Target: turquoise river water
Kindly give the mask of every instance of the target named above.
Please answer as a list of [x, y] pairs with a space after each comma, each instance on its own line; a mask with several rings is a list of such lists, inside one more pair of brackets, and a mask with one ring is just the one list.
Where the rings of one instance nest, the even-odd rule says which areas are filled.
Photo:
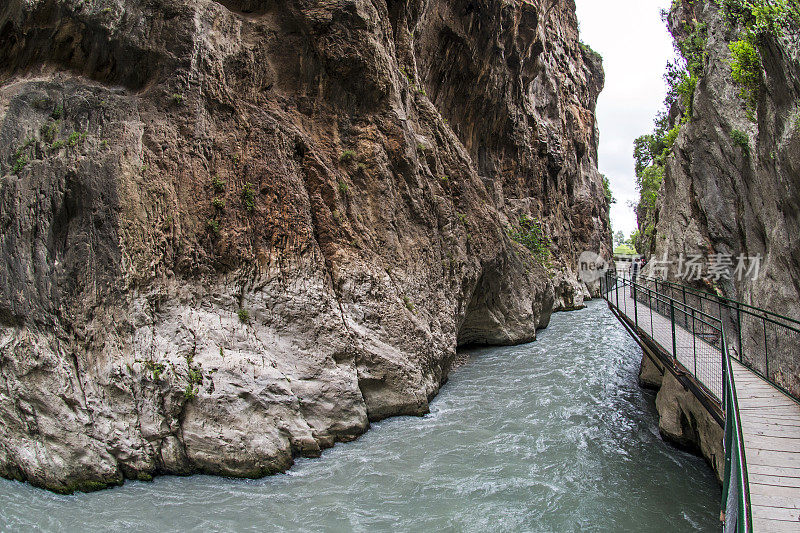
[[361, 439], [326, 450], [321, 459], [300, 459], [289, 473], [256, 480], [237, 480], [204, 476], [158, 478], [153, 482], [127, 482], [124, 486], [96, 493], [60, 496], [20, 483], [0, 479], [0, 531], [448, 531], [617, 532], [718, 531], [720, 489], [704, 460], [673, 448], [659, 437], [653, 394], [637, 387], [637, 373], [641, 352], [602, 302], [591, 302], [586, 310], [556, 314], [537, 342], [522, 346], [471, 350], [468, 364], [454, 372], [432, 405], [429, 416], [393, 418], [376, 424]]

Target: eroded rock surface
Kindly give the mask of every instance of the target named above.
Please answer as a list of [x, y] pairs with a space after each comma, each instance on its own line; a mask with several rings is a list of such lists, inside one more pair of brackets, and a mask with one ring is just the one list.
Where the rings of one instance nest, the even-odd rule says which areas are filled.
[[662, 382], [656, 398], [656, 404], [659, 414], [659, 431], [664, 438], [687, 450], [693, 451], [704, 457], [717, 476], [717, 480], [721, 482], [724, 472], [724, 460], [725, 456], [723, 442], [724, 430], [692, 392], [683, 386], [671, 372], [667, 371], [663, 376]]
[[[608, 206], [596, 165], [595, 101], [604, 81], [599, 59], [580, 47], [572, 1], [382, 1], [153, 0], [149, 1], [9, 0], [0, 7], [0, 164], [0, 474], [60, 491], [84, 490], [167, 472], [258, 476], [287, 469], [296, 455], [314, 456], [335, 442], [356, 438], [375, 420], [398, 414], [423, 414], [449, 372], [459, 345], [473, 343], [511, 344], [533, 340], [554, 309], [580, 306], [588, 292], [573, 273], [577, 255], [587, 249], [609, 254]], [[553, 241], [551, 273], [504, 231], [524, 214], [538, 218]]]

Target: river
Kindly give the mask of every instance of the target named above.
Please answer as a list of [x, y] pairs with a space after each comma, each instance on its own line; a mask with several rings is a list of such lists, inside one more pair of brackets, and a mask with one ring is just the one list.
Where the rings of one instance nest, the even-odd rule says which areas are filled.
[[641, 352], [601, 301], [595, 301], [582, 311], [557, 314], [535, 343], [522, 346], [469, 350], [469, 363], [455, 372], [432, 404], [429, 416], [393, 418], [376, 424], [361, 439], [326, 450], [321, 459], [300, 459], [289, 473], [256, 480], [236, 480], [204, 476], [156, 478], [154, 482], [126, 482], [124, 486], [96, 493], [60, 496], [16, 482], [0, 480], [0, 531], [285, 531], [636, 531], [718, 531], [720, 489], [704, 460], [678, 450], [659, 439], [653, 394], [637, 387], [637, 373]]

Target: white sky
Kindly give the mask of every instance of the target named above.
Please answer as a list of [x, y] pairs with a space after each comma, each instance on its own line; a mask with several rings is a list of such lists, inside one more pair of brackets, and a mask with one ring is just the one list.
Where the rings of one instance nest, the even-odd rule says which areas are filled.
[[633, 142], [636, 137], [651, 132], [656, 113], [663, 108], [666, 87], [662, 77], [667, 63], [674, 55], [672, 39], [660, 17], [660, 9], [669, 7], [671, 0], [576, 0], [581, 39], [602, 55], [606, 79], [605, 87], [599, 98], [597, 115], [600, 133], [599, 162], [600, 171], [608, 176], [617, 203], [612, 206], [611, 217], [613, 231], [622, 230], [627, 236], [636, 229], [635, 214], [628, 204], [638, 199], [634, 178]]

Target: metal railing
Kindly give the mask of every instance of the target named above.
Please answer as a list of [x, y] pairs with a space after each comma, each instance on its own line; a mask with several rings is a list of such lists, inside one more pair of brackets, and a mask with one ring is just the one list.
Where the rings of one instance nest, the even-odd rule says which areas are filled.
[[679, 363], [693, 375], [709, 396], [722, 406], [724, 385], [723, 344], [723, 324], [718, 318], [709, 313], [699, 310], [653, 288], [609, 273], [601, 283], [601, 287], [613, 301], [611, 303], [630, 319], [636, 328], [645, 333], [655, 342], [659, 344], [675, 363]]
[[724, 524], [724, 533], [735, 533], [741, 531], [752, 532], [752, 522], [746, 456], [733, 371], [731, 364], [731, 357], [723, 357], [725, 364], [725, 373], [726, 379], [724, 392], [725, 402], [724, 411], [726, 415], [724, 433], [725, 464], [723, 482], [722, 509], [725, 515]]
[[733, 349], [736, 360], [769, 382], [796, 402], [800, 403], [800, 380], [798, 368], [787, 368], [793, 354], [800, 351], [800, 321], [777, 313], [680, 284], [639, 275], [636, 283], [665, 295], [701, 312], [712, 316], [721, 322], [728, 341], [728, 348]]
[[[688, 371], [699, 385], [698, 391], [718, 404], [724, 414], [724, 436], [725, 459], [722, 508], [725, 515], [725, 532], [752, 532], [752, 524], [746, 458], [731, 358], [726, 340], [726, 305], [717, 300], [718, 313], [714, 314], [707, 304], [708, 297], [691, 289], [685, 290], [676, 284], [654, 283], [649, 277], [633, 280], [608, 272], [601, 280], [601, 293], [610, 306], [633, 323], [637, 336], [648, 335], [671, 360], [672, 368], [679, 372]], [[680, 298], [675, 297], [680, 287]], [[737, 334], [743, 330], [739, 327]]]

